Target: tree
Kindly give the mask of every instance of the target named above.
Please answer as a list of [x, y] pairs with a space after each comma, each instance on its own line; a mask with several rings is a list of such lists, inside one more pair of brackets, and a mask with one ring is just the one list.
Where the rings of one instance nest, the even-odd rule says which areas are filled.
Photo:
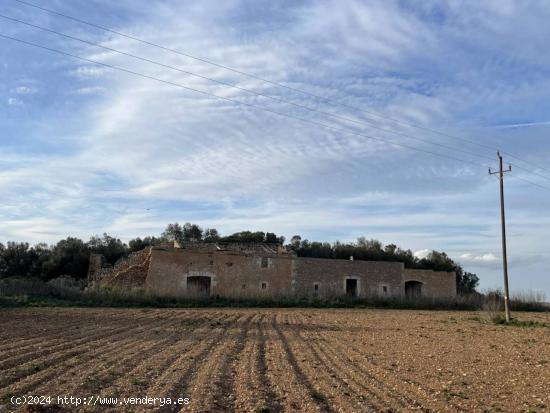
[[278, 239], [276, 233], [266, 232], [265, 237], [265, 242], [268, 243], [273, 244], [278, 243]]
[[6, 247], [2, 251], [2, 259], [0, 263], [0, 277], [13, 276], [31, 276], [36, 275], [36, 261], [37, 256], [36, 252], [30, 247], [28, 243], [22, 242], [8, 242]]
[[207, 228], [204, 232], [203, 241], [208, 242], [216, 242], [220, 240], [220, 236], [218, 232], [215, 228]]
[[368, 251], [378, 252], [382, 251], [382, 244], [380, 241], [373, 239], [368, 240], [364, 237], [359, 237], [357, 240], [357, 246]]
[[241, 231], [226, 237], [221, 237], [221, 241], [225, 242], [236, 243], [260, 243], [264, 242], [265, 237], [265, 233], [260, 231], [259, 232]]
[[4, 245], [1, 242], [0, 245], [0, 277], [7, 272], [7, 263], [4, 256], [5, 250], [6, 249]]
[[58, 277], [61, 275], [69, 275], [75, 278], [85, 278], [87, 275], [90, 251], [88, 245], [78, 238], [69, 237], [64, 240], [61, 240], [52, 248], [49, 260], [43, 264], [43, 276], [49, 279]]
[[161, 235], [161, 236], [165, 241], [172, 242], [174, 241], [183, 242], [184, 236], [183, 229], [179, 223], [177, 222], [176, 222], [172, 224], [168, 224], [166, 228]]
[[457, 293], [462, 294], [470, 294], [476, 292], [476, 288], [479, 283], [479, 278], [476, 274], [468, 272], [463, 272], [460, 276], [457, 271]]
[[396, 252], [398, 248], [395, 244], [389, 244], [384, 247], [384, 251], [387, 255], [391, 256], [395, 255]]
[[300, 247], [302, 239], [300, 235], [293, 235], [290, 241], [290, 246], [292, 250], [296, 251], [301, 248]]
[[129, 241], [128, 245], [131, 252], [135, 252], [140, 251], [149, 246], [154, 246], [162, 244], [162, 240], [163, 239], [152, 236], [148, 236], [142, 239], [138, 237]]
[[184, 224], [183, 229], [183, 237], [184, 241], [197, 242], [201, 241], [202, 239], [203, 230], [197, 225], [188, 222]]
[[127, 255], [129, 251], [127, 246], [121, 242], [121, 240], [104, 233], [102, 237], [95, 236], [91, 237], [87, 244], [90, 251], [95, 253], [102, 254], [109, 263], [113, 264], [119, 259], [125, 255]]

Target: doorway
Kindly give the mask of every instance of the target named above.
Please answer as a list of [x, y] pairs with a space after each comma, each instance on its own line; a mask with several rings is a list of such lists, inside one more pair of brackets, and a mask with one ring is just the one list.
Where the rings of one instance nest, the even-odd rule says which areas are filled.
[[351, 298], [357, 297], [358, 284], [358, 280], [356, 279], [346, 279], [346, 295], [349, 297], [353, 297]]
[[201, 297], [205, 297], [210, 296], [211, 290], [211, 278], [207, 276], [188, 276], [187, 279], [187, 291], [189, 295]]
[[409, 281], [405, 282], [405, 294], [407, 298], [412, 298], [412, 299], [421, 297], [422, 295], [422, 283], [418, 281]]

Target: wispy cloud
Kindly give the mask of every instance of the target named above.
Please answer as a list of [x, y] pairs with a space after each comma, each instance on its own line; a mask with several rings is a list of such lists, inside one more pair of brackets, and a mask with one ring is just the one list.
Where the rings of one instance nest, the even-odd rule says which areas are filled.
[[72, 74], [78, 77], [85, 78], [96, 78], [104, 75], [106, 71], [107, 70], [103, 68], [98, 66], [80, 66], [70, 72]]
[[13, 106], [21, 106], [23, 105], [23, 101], [17, 98], [13, 97], [9, 98], [7, 100], [8, 105]]
[[516, 123], [503, 125], [499, 125], [495, 126], [494, 127], [498, 129], [519, 128], [530, 127], [535, 126], [550, 125], [550, 121], [538, 121], [540, 122], [536, 122]]
[[[20, 239], [53, 241], [67, 233], [84, 237], [107, 230], [125, 238], [160, 232], [165, 222], [190, 220], [228, 232], [244, 229], [273, 230], [289, 236], [299, 233], [308, 238], [346, 241], [364, 235], [412, 249], [419, 258], [434, 249], [447, 251], [466, 266], [481, 269], [484, 285], [500, 283], [497, 254], [499, 243], [498, 196], [496, 184], [486, 176], [486, 161], [475, 155], [494, 156], [493, 152], [449, 137], [401, 125], [368, 112], [374, 111], [491, 145], [530, 159], [544, 159], [550, 144], [542, 131], [527, 126], [546, 125], [547, 121], [518, 123], [517, 119], [545, 119], [549, 108], [547, 43], [549, 10], [542, 2], [523, 3], [488, 1], [402, 3], [397, 1], [296, 2], [282, 7], [273, 2], [206, 1], [193, 5], [176, 2], [99, 2], [95, 9], [80, 10], [70, 2], [56, 5], [60, 10], [121, 31], [340, 102], [348, 107], [331, 104], [182, 56], [27, 10], [26, 18], [139, 56], [366, 123], [360, 125], [335, 119], [124, 56], [11, 25], [5, 29], [15, 35], [83, 56], [233, 99], [413, 147], [456, 156], [479, 165], [466, 164], [301, 122], [79, 61], [20, 46], [8, 48], [0, 77], [8, 109], [1, 119], [0, 182], [4, 202], [0, 207], [0, 241]], [[545, 207], [550, 198], [510, 179], [507, 183], [511, 260], [537, 256], [550, 266], [544, 251], [548, 221]], [[452, 151], [403, 136], [407, 134], [471, 153]], [[550, 289], [541, 269], [526, 276]], [[24, 12], [17, 7], [1, 5], [16, 16]], [[395, 134], [371, 128], [369, 124], [402, 134]], [[526, 127], [520, 141], [515, 129]]]
[[38, 89], [34, 87], [24, 86], [19, 86], [15, 88], [13, 92], [18, 94], [25, 95], [37, 93]]
[[101, 86], [91, 86], [87, 87], [83, 87], [76, 90], [76, 93], [82, 95], [90, 95], [99, 94], [105, 92], [105, 87]]

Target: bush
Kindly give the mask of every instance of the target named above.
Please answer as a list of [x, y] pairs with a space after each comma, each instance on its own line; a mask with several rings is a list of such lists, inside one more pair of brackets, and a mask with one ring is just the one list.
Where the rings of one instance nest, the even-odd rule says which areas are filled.
[[[245, 297], [231, 298], [217, 296], [188, 298], [156, 296], [147, 290], [110, 287], [82, 290], [82, 281], [67, 276], [63, 276], [45, 283], [39, 279], [12, 277], [0, 280], [0, 306], [75, 306], [98, 307], [262, 307], [359, 308], [373, 307], [377, 308], [439, 310], [484, 310], [490, 319], [497, 319], [502, 316], [503, 300], [499, 292], [490, 292], [485, 295], [481, 294], [459, 295], [455, 297], [436, 299], [432, 298], [382, 297], [376, 296], [358, 299], [338, 296], [326, 298], [299, 296], [273, 296], [253, 295]], [[512, 308], [524, 311], [550, 311], [548, 304], [514, 300]]]

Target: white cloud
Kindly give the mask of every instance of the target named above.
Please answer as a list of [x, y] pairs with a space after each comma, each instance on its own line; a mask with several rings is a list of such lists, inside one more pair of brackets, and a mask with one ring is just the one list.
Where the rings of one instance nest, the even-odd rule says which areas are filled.
[[20, 99], [13, 97], [9, 98], [7, 100], [8, 105], [13, 106], [22, 106], [24, 103]]
[[80, 95], [91, 95], [103, 93], [106, 89], [102, 86], [92, 86], [90, 87], [83, 87], [76, 90], [76, 93]]
[[550, 125], [550, 121], [540, 121], [538, 122], [517, 123], [512, 124], [500, 125], [494, 127], [498, 129], [516, 128], [520, 128], [536, 126], [541, 126]]
[[414, 254], [415, 257], [421, 259], [425, 258], [430, 254], [432, 250], [427, 249], [423, 249], [421, 250], [415, 251]]
[[86, 78], [94, 78], [102, 76], [105, 74], [106, 70], [105, 68], [97, 66], [81, 66], [71, 72], [73, 74], [79, 77]]
[[[111, 230], [124, 237], [159, 233], [166, 222], [188, 220], [219, 228], [224, 233], [245, 229], [273, 230], [289, 236], [299, 233], [311, 239], [349, 241], [361, 235], [399, 244], [423, 258], [433, 249], [446, 251], [466, 264], [487, 269], [498, 266], [498, 257], [484, 251], [497, 251], [499, 230], [497, 207], [498, 188], [486, 175], [484, 160], [462, 153], [456, 156], [480, 163], [479, 168], [326, 129], [89, 64], [77, 65], [58, 60], [71, 82], [56, 78], [56, 89], [64, 92], [58, 102], [49, 98], [43, 119], [39, 107], [32, 112], [41, 122], [28, 122], [24, 150], [32, 149], [52, 154], [13, 161], [13, 153], [0, 158], [10, 166], [0, 172], [0, 187], [7, 198], [0, 212], [11, 225], [0, 231], [0, 238], [56, 240], [58, 232], [76, 231], [80, 237]], [[372, 110], [476, 140], [485, 139], [484, 116], [487, 125], [529, 123], [529, 119], [546, 119], [548, 82], [536, 77], [548, 64], [545, 41], [544, 9], [539, 16], [517, 3], [507, 11], [498, 10], [498, 2], [418, 2], [402, 7], [400, 1], [336, 1], [297, 3], [273, 13], [244, 13], [250, 9], [238, 1], [205, 1], [195, 6], [173, 1], [158, 3], [132, 2], [131, 16], [145, 4], [148, 12], [124, 26], [124, 3], [120, 3], [118, 30], [359, 108], [355, 110], [327, 103], [190, 59], [111, 35], [105, 36], [104, 45], [311, 107], [494, 158], [492, 152], [419, 129], [400, 126], [360, 110]], [[352, 124], [222, 86], [178, 72], [92, 48], [78, 49], [74, 53], [192, 87], [337, 127], [348, 127]], [[507, 190], [512, 259], [543, 253], [549, 222], [544, 206], [549, 199], [509, 180]], [[511, 153], [540, 157], [548, 147], [545, 138], [529, 127], [519, 146], [512, 129], [489, 129]], [[353, 131], [443, 153], [450, 151], [353, 123]], [[69, 100], [80, 94], [68, 117], [65, 102], [69, 90]], [[521, 33], [514, 33], [512, 19], [526, 23]], [[64, 134], [70, 147], [54, 153]], [[143, 212], [149, 203], [159, 204], [159, 211]], [[531, 118], [514, 111], [545, 112]], [[26, 224], [37, 223], [41, 233], [32, 232]], [[506, 49], [506, 57], [488, 52]], [[8, 90], [16, 87], [23, 82], [19, 77]], [[39, 144], [34, 146], [34, 135], [43, 137]], [[7, 104], [23, 103], [14, 96]], [[536, 138], [541, 145], [528, 146]], [[478, 129], [463, 128], [464, 122]]]
[[470, 253], [466, 253], [459, 256], [460, 259], [467, 262], [479, 262], [490, 263], [497, 262], [500, 260], [499, 259], [496, 255], [492, 253], [488, 253], [479, 255], [477, 255]]
[[14, 91], [15, 93], [24, 95], [33, 94], [37, 92], [38, 90], [37, 88], [25, 86], [17, 86]]

